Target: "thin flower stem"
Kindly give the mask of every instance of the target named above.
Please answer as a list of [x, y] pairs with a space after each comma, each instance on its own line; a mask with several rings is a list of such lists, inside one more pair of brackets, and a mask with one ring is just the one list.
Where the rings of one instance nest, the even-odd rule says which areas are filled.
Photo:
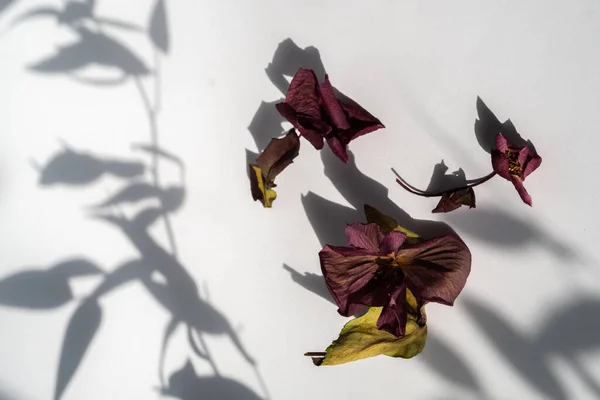
[[307, 352], [303, 355], [305, 356], [314, 357], [323, 357], [327, 354], [324, 352]]
[[475, 187], [482, 184], [486, 182], [495, 176], [496, 172], [493, 171], [489, 174], [483, 177], [474, 180], [468, 181], [469, 183], [463, 186], [438, 192], [430, 193], [421, 190], [416, 188], [404, 181], [398, 173], [392, 168], [393, 173], [397, 176], [396, 182], [407, 191], [416, 195], [423, 197], [439, 197], [447, 193], [455, 192], [466, 189]]

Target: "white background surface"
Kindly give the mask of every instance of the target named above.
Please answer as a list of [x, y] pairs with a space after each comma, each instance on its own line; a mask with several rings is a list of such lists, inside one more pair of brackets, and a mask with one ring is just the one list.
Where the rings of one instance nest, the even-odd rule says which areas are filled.
[[[159, 144], [185, 162], [185, 204], [171, 217], [180, 262], [231, 325], [257, 364], [272, 399], [600, 399], [600, 276], [597, 202], [600, 195], [598, 145], [600, 74], [600, 4], [595, 1], [300, 1], [178, 1], [166, 3], [172, 49], [161, 58], [162, 110], [158, 117]], [[56, 185], [42, 188], [33, 160], [42, 167], [62, 150], [61, 139], [74, 149], [103, 157], [152, 162], [148, 156], [131, 150], [132, 143], [150, 143], [148, 119], [132, 78], [117, 86], [89, 86], [63, 74], [34, 73], [26, 66], [52, 56], [58, 47], [77, 40], [70, 29], [49, 18], [33, 19], [8, 29], [12, 20], [39, 4], [62, 4], [21, 0], [0, 14], [0, 259], [0, 277], [51, 266], [74, 257], [84, 257], [108, 272], [140, 255], [123, 234], [112, 225], [90, 217], [90, 208], [123, 187], [124, 180], [108, 176], [86, 186]], [[380, 357], [336, 367], [316, 368], [303, 352], [324, 350], [346, 321], [331, 303], [295, 283], [283, 263], [300, 272], [320, 273], [317, 254], [321, 247], [301, 199], [308, 194], [353, 208], [365, 201], [389, 209], [392, 201], [414, 218], [446, 221], [463, 237], [473, 252], [473, 268], [467, 286], [454, 307], [428, 306], [430, 340], [424, 353], [411, 361]], [[321, 155], [303, 140], [300, 157], [278, 179], [278, 197], [271, 211], [252, 201], [246, 174], [246, 150], [258, 151], [248, 127], [262, 101], [274, 102], [283, 97], [264, 72], [280, 42], [289, 37], [300, 47], [316, 46], [333, 84], [379, 118], [388, 127], [351, 143], [359, 171], [390, 189], [375, 192], [364, 189], [365, 179], [349, 165], [341, 194], [324, 173]], [[160, 344], [171, 314], [137, 281], [101, 297], [102, 322], [63, 396], [64, 400], [157, 399]], [[532, 140], [545, 162], [526, 182], [535, 207], [525, 206], [509, 183], [497, 177], [477, 191], [478, 208], [445, 215], [429, 214], [436, 202], [408, 194], [395, 185], [392, 166], [414, 185], [426, 188], [433, 166], [443, 159], [452, 171], [462, 167], [470, 180], [490, 172], [489, 155], [480, 148], [473, 131], [478, 94], [502, 121], [510, 118], [524, 137]], [[102, 281], [102, 276], [70, 279], [75, 299], [59, 307], [33, 311], [0, 303], [0, 396], [7, 400], [45, 400], [53, 397], [63, 337], [78, 303]], [[221, 374], [244, 385], [261, 398], [267, 398], [255, 374], [225, 334], [205, 336]], [[146, 26], [155, 1], [99, 0], [97, 14]], [[168, 348], [165, 371], [167, 377], [191, 360], [199, 377], [214, 374], [206, 362], [194, 355], [181, 325]], [[144, 35], [105, 29], [152, 67], [152, 47]], [[178, 183], [177, 170], [167, 161], [160, 161], [161, 180], [167, 184]], [[157, 222], [150, 233], [169, 250], [164, 224]], [[96, 78], [116, 71], [98, 65], [81, 73]], [[120, 207], [129, 216], [155, 202]], [[311, 215], [326, 225], [332, 213]], [[145, 76], [142, 83], [151, 92], [154, 80]], [[344, 225], [330, 226], [338, 238]], [[210, 398], [199, 394], [181, 399]], [[282, 133], [285, 126], [264, 136]]]

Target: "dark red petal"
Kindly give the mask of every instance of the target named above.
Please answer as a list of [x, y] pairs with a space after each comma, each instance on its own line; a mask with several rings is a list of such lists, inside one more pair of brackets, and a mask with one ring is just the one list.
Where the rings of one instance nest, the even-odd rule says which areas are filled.
[[449, 194], [448, 193], [444, 193], [441, 197], [437, 205], [432, 211], [432, 213], [445, 213], [453, 211], [461, 207], [461, 204], [457, 204], [456, 202], [452, 201]]
[[297, 115], [293, 108], [288, 103], [276, 103], [276, 108], [282, 116], [288, 120], [300, 133], [304, 137], [318, 150], [323, 149], [323, 136], [322, 132], [328, 132], [332, 129], [322, 121], [313, 119], [309, 117], [301, 116]]
[[515, 176], [511, 176], [510, 180], [513, 184], [519, 195], [524, 203], [529, 204], [527, 205], [532, 206], [532, 199], [525, 188], [523, 182], [519, 177]]
[[300, 147], [300, 141], [294, 129], [291, 129], [285, 137], [281, 138], [273, 138], [269, 143], [264, 150], [256, 160], [256, 165], [262, 170], [267, 182], [271, 181], [289, 165], [294, 161], [292, 160], [298, 156]]
[[296, 73], [291, 82], [286, 97], [285, 102], [291, 106], [297, 114], [302, 114], [320, 120], [322, 117], [321, 110], [319, 106], [319, 101], [318, 84], [316, 76], [313, 70], [300, 68]]
[[338, 100], [335, 96], [333, 89], [329, 80], [328, 76], [326, 74], [324, 82], [319, 85], [319, 90], [323, 100], [323, 103], [335, 128], [342, 130], [350, 128], [350, 124]]
[[524, 166], [523, 173], [523, 177], [525, 178], [538, 168], [541, 165], [542, 159], [539, 155], [534, 155], [528, 160]]
[[[353, 301], [353, 295], [358, 297], [364, 305], [369, 305], [376, 296], [380, 295], [372, 286], [371, 281], [379, 267], [376, 263], [377, 255], [369, 255], [367, 251], [327, 245], [319, 252], [322, 272], [327, 286], [338, 306], [340, 315], [350, 316], [357, 311], [356, 306], [356, 297]], [[367, 286], [369, 290], [363, 290]]]
[[347, 113], [348, 117], [352, 120], [352, 119], [368, 123], [370, 125], [381, 125], [381, 127], [384, 127], [380, 120], [375, 117], [359, 105], [355, 103], [340, 101], [341, 106], [343, 110]]
[[363, 122], [359, 122], [351, 121], [352, 126], [353, 127], [349, 129], [340, 133], [343, 142], [349, 143], [353, 140], [359, 137], [367, 134], [382, 128], [384, 128], [384, 124], [374, 124], [368, 125]]
[[300, 130], [303, 136], [318, 150], [322, 149], [324, 144], [323, 138], [330, 133], [332, 129], [326, 122], [316, 119], [310, 117], [298, 116], [298, 122], [302, 128]]
[[496, 149], [502, 153], [506, 152], [506, 151], [509, 147], [507, 139], [500, 133], [498, 133], [496, 137]]
[[407, 321], [406, 287], [405, 282], [398, 282], [398, 285], [394, 287], [389, 300], [389, 303], [384, 306], [377, 322], [378, 329], [386, 331], [398, 337], [405, 335], [405, 329]]
[[331, 136], [326, 139], [328, 144], [332, 151], [342, 162], [347, 163], [349, 158], [345, 144], [341, 142], [336, 136]]
[[519, 163], [519, 165], [524, 166], [528, 158], [530, 157], [531, 153], [530, 149], [526, 146], [522, 147], [518, 149], [518, 154], [517, 159]]
[[497, 174], [505, 179], [509, 180], [511, 179], [511, 175], [509, 171], [509, 161], [506, 155], [502, 152], [498, 150], [494, 149], [491, 153], [492, 168]]
[[380, 254], [389, 255], [387, 254], [395, 253], [400, 247], [404, 242], [407, 236], [405, 233], [398, 231], [392, 231], [384, 235], [382, 242], [380, 240], [379, 250]]
[[345, 229], [345, 233], [348, 239], [348, 244], [353, 247], [366, 250], [375, 255], [379, 254], [380, 243], [385, 238], [378, 225], [373, 223], [367, 224], [357, 222], [355, 223], [346, 225]]
[[401, 265], [406, 277], [408, 288], [412, 291], [416, 298], [422, 301], [435, 302], [451, 305], [463, 289], [471, 269], [471, 254], [468, 248], [458, 237], [451, 235], [441, 237], [409, 245], [398, 252], [398, 260]]

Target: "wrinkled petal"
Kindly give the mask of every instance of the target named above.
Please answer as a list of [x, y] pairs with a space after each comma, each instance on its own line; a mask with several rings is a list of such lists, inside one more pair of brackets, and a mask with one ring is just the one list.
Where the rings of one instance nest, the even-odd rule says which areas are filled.
[[403, 336], [405, 333], [407, 318], [406, 289], [404, 282], [399, 283], [394, 288], [390, 298], [389, 303], [385, 305], [377, 322], [378, 329], [388, 332], [398, 337]]
[[496, 137], [496, 149], [501, 152], [504, 153], [508, 148], [508, 142], [506, 138], [500, 133], [498, 133]]
[[445, 193], [442, 195], [438, 204], [432, 211], [432, 213], [445, 213], [453, 211], [464, 205], [470, 208], [475, 208], [475, 195], [474, 191], [472, 187], [469, 187], [455, 192]]
[[511, 176], [510, 180], [513, 184], [519, 195], [524, 203], [529, 204], [527, 205], [532, 206], [532, 199], [525, 188], [523, 182], [519, 177], [515, 176]]
[[342, 162], [347, 163], [349, 159], [345, 144], [341, 142], [336, 136], [331, 136], [326, 139], [328, 144], [332, 151]]
[[319, 120], [304, 116], [299, 116], [289, 104], [285, 103], [276, 103], [276, 108], [280, 114], [292, 124], [300, 133], [303, 136], [318, 150], [323, 149], [323, 137], [324, 133], [328, 133], [331, 129], [327, 124]]
[[359, 137], [380, 129], [386, 127], [380, 123], [375, 124], [353, 123], [353, 128], [343, 132], [344, 141], [346, 139], [348, 143], [353, 140]]
[[491, 151], [492, 167], [497, 174], [505, 179], [510, 180], [511, 175], [509, 171], [509, 161], [506, 155], [502, 152], [496, 149]]
[[292, 128], [284, 138], [276, 138], [272, 139], [261, 154], [256, 160], [256, 164], [262, 171], [267, 181], [271, 181], [289, 165], [294, 161], [292, 160], [298, 156], [300, 147], [300, 142], [298, 136]]
[[[365, 250], [355, 249], [326, 245], [319, 253], [322, 272], [327, 286], [330, 292], [339, 308], [338, 311], [342, 316], [352, 316], [357, 310], [355, 301], [360, 300], [364, 305], [368, 305], [381, 294], [371, 286], [368, 291], [361, 291], [364, 287], [368, 285], [373, 278], [379, 267], [376, 263], [376, 257]], [[359, 294], [352, 297], [357, 292]]]
[[542, 159], [539, 155], [534, 155], [528, 160], [524, 166], [523, 171], [523, 177], [524, 179], [534, 171], [541, 165]]
[[[398, 231], [392, 231], [387, 233], [380, 242], [379, 247], [379, 253], [385, 255], [391, 254], [396, 252], [405, 241], [407, 237], [405, 233]], [[371, 225], [376, 225], [375, 223]]]
[[322, 115], [319, 103], [319, 95], [317, 78], [313, 70], [300, 68], [296, 73], [291, 82], [286, 96], [285, 103], [289, 104], [297, 114], [302, 114], [317, 119], [321, 119]]
[[517, 159], [519, 163], [519, 165], [524, 166], [526, 162], [530, 157], [531, 153], [530, 149], [525, 146], [519, 149], [518, 150], [518, 154]]
[[348, 101], [340, 100], [341, 107], [345, 111], [349, 118], [369, 123], [371, 125], [381, 124], [380, 120], [375, 117], [366, 110], [352, 100]]
[[451, 197], [449, 193], [444, 193], [441, 197], [437, 205], [432, 211], [432, 213], [447, 213], [455, 210], [461, 207], [461, 205], [451, 200]]
[[335, 128], [342, 130], [350, 128], [349, 122], [338, 100], [335, 96], [333, 89], [329, 80], [328, 76], [326, 74], [324, 82], [319, 85], [319, 90], [322, 97], [325, 108]]
[[464, 287], [471, 268], [471, 254], [468, 248], [457, 236], [447, 235], [442, 237], [436, 238], [407, 246], [399, 251], [397, 260], [401, 265], [406, 277], [408, 289], [421, 301], [436, 302], [451, 306]]
[[348, 239], [348, 244], [353, 247], [366, 250], [375, 255], [379, 255], [380, 243], [384, 238], [384, 235], [376, 223], [366, 224], [357, 222], [355, 223], [346, 225], [345, 229], [345, 233]]

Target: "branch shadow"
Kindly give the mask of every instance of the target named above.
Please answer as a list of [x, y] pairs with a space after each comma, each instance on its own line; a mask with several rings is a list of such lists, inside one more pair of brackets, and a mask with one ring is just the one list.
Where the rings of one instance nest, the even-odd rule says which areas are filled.
[[[65, 144], [44, 166], [33, 165], [39, 172], [39, 186], [43, 188], [60, 185], [75, 188], [99, 183], [103, 177], [110, 175], [121, 179], [121, 188], [97, 204], [87, 207], [88, 216], [117, 229], [137, 252], [137, 256], [107, 272], [86, 258], [68, 258], [47, 268], [29, 268], [0, 280], [0, 305], [40, 310], [54, 309], [75, 300], [69, 285], [71, 279], [89, 275], [102, 275], [102, 281], [79, 302], [67, 325], [58, 362], [54, 400], [62, 398], [96, 336], [106, 312], [99, 301], [102, 297], [133, 282], [141, 284], [152, 298], [169, 313], [170, 319], [164, 331], [158, 368], [159, 392], [187, 400], [203, 394], [211, 398], [262, 399], [244, 384], [223, 376], [217, 365], [216, 358], [204, 339], [205, 335], [220, 335], [228, 337], [240, 356], [254, 371], [265, 396], [269, 397], [255, 360], [247, 350], [227, 317], [200, 292], [194, 279], [179, 259], [175, 237], [170, 218], [184, 206], [186, 191], [184, 164], [179, 157], [160, 147], [157, 119], [161, 108], [160, 99], [159, 53], [169, 54], [171, 44], [165, 0], [156, 0], [146, 32], [154, 49], [156, 67], [152, 72], [157, 83], [153, 102], [139, 77], [150, 74], [151, 70], [135, 52], [117, 39], [106, 34], [97, 26], [93, 29], [78, 22], [93, 16], [94, 0], [83, 3], [68, 2], [61, 12], [49, 8], [32, 10], [27, 16], [55, 16], [60, 23], [62, 19], [78, 36], [74, 43], [59, 48], [57, 53], [35, 64], [30, 70], [41, 73], [66, 75], [86, 84], [121, 84], [133, 77], [150, 125], [150, 142], [132, 145], [132, 149], [146, 153], [151, 162], [96, 155], [89, 151], [79, 151]], [[190, 364], [171, 374], [167, 383], [164, 378], [164, 362], [173, 334], [179, 325], [185, 326], [191, 353], [212, 367], [213, 375], [197, 376]], [[94, 64], [119, 70], [122, 76], [115, 80], [101, 80], [73, 75]], [[180, 182], [169, 185], [159, 182], [159, 162], [175, 164], [180, 171]], [[168, 246], [161, 245], [149, 231], [161, 222], [167, 232]], [[95, 25], [121, 23], [123, 28], [129, 25], [125, 22], [107, 18], [101, 20], [93, 17]], [[122, 205], [137, 206], [133, 216], [128, 218], [121, 210]], [[79, 13], [71, 7], [82, 7]]]
[[564, 389], [556, 377], [556, 372], [551, 369], [551, 357], [558, 356], [568, 361], [571, 367], [577, 375], [596, 395], [600, 397], [600, 383], [577, 361], [577, 356], [592, 351], [600, 349], [600, 336], [596, 333], [600, 332], [600, 300], [591, 298], [579, 299], [561, 309], [557, 310], [542, 324], [538, 328], [536, 334], [526, 334], [514, 327], [502, 316], [488, 306], [472, 298], [466, 298], [463, 302], [467, 311], [491, 343], [519, 375], [549, 399], [556, 400], [564, 400], [568, 399]]

